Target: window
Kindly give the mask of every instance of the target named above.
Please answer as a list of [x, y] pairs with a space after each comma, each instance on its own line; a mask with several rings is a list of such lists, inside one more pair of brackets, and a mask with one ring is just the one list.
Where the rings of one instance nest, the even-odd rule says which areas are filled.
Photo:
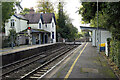
[[41, 30], [41, 23], [39, 23], [39, 27]]
[[15, 26], [15, 20], [13, 19], [11, 19], [11, 28], [14, 28]]
[[52, 32], [52, 39], [54, 39], [54, 32]]
[[47, 24], [45, 24], [45, 25], [47, 29]]
[[54, 23], [52, 23], [52, 27], [54, 27]]

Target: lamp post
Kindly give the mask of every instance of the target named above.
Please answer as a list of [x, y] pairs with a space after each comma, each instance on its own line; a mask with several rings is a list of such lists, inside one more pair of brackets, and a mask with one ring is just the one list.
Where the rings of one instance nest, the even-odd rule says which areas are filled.
[[2, 2], [0, 0], [0, 34], [2, 31]]
[[99, 36], [98, 28], [99, 24], [98, 23], [98, 0], [97, 1], [97, 51], [99, 54], [99, 37], [98, 34]]
[[[2, 2], [0, 0], [0, 50], [2, 47]], [[2, 61], [2, 60], [1, 59], [1, 61]]]

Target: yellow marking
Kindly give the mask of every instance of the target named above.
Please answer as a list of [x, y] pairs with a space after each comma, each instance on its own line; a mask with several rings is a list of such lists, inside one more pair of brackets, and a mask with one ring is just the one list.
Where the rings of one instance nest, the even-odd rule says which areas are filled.
[[[76, 54], [79, 50], [85, 43], [81, 46], [79, 46], [79, 48], [74, 51], [73, 56], [75, 55], [75, 52]], [[68, 62], [71, 58], [72, 57], [67, 57], [69, 58], [65, 61], [67, 62], [64, 62], [64, 63]]]
[[98, 45], [101, 47], [105, 47], [105, 43], [102, 43]]
[[71, 73], [73, 69], [73, 68], [75, 65], [78, 59], [86, 47], [88, 43], [87, 43], [82, 50], [72, 65], [64, 79], [64, 80], [68, 80], [67, 79]]

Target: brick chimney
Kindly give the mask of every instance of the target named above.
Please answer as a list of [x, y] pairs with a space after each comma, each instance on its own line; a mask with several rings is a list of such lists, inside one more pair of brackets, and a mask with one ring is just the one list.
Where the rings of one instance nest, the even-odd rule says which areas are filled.
[[32, 8], [34, 7], [31, 7], [29, 12], [30, 14], [34, 14], [35, 12], [36, 11]]

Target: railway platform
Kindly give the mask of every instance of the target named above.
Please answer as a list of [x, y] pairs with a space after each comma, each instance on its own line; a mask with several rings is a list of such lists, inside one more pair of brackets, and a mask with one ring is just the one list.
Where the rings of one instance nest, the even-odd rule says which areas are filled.
[[0, 54], [4, 54], [2, 55], [10, 53], [17, 52], [29, 49], [40, 47], [51, 45], [56, 44], [54, 43], [49, 43], [51, 44], [47, 44], [35, 45], [29, 45], [17, 46], [12, 49], [11, 47], [7, 48], [0, 49]]
[[52, 70], [46, 75], [42, 78], [50, 78], [52, 80], [56, 79], [61, 80], [61, 79], [64, 80], [82, 80], [80, 79], [84, 80], [88, 79], [89, 80], [94, 80], [92, 79], [97, 80], [119, 80], [114, 73], [110, 67], [107, 63], [107, 62], [104, 58], [104, 57], [97, 53], [97, 51], [96, 47], [92, 47], [91, 43], [89, 42], [81, 45], [80, 45], [78, 49], [70, 56], [66, 59], [59, 65]]

